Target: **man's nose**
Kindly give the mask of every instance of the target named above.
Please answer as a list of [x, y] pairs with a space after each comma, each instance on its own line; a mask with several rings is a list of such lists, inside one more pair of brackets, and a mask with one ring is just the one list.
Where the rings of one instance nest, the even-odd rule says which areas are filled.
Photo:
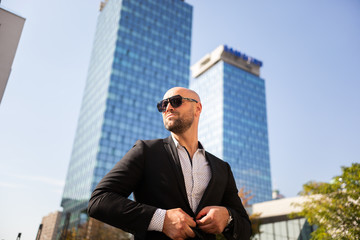
[[166, 107], [165, 112], [170, 111], [171, 111], [175, 108], [169, 103], [171, 102], [169, 102]]

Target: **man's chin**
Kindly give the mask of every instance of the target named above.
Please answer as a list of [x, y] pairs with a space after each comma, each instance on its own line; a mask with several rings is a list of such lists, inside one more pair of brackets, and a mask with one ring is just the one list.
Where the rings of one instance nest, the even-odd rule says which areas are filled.
[[166, 124], [165, 127], [168, 131], [176, 133], [177, 131], [177, 126], [173, 124]]
[[170, 128], [175, 126], [176, 124], [176, 122], [177, 120], [171, 117], [166, 119], [165, 118], [165, 122], [164, 124], [166, 128], [169, 127], [170, 127]]
[[165, 128], [169, 131], [173, 131], [172, 130], [174, 127], [173, 126], [169, 124], [165, 124]]

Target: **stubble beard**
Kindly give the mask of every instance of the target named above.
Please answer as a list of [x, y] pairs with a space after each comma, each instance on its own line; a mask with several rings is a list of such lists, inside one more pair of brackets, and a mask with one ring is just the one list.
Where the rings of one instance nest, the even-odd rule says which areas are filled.
[[193, 123], [194, 119], [194, 115], [190, 112], [191, 113], [187, 113], [183, 118], [180, 118], [174, 119], [170, 121], [165, 119], [164, 125], [167, 130], [176, 134], [180, 134], [183, 133], [190, 128]]

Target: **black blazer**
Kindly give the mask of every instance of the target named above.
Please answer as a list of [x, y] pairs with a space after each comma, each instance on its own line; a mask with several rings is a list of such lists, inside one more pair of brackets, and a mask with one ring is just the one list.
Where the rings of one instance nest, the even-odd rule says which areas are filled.
[[[238, 192], [229, 164], [206, 152], [206, 157], [211, 169], [211, 179], [195, 213], [191, 210], [186, 194], [185, 185], [177, 150], [171, 136], [167, 138], [152, 140], [138, 140], [132, 148], [99, 183], [93, 192], [88, 205], [88, 214], [92, 217], [135, 235], [135, 239], [169, 239], [164, 233], [155, 231], [147, 231], [148, 226], [157, 208], [167, 209], [180, 208], [194, 218], [203, 207], [214, 205], [227, 207], [231, 211], [233, 218], [233, 226], [223, 234], [229, 239], [249, 239], [251, 234], [251, 226], [250, 221], [238, 195]], [[215, 239], [215, 235], [202, 234], [205, 239]], [[136, 202], [127, 198], [133, 191]]]

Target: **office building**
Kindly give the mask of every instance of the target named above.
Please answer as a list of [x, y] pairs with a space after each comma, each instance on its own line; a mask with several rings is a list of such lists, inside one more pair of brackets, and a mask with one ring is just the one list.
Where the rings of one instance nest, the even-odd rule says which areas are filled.
[[245, 54], [222, 45], [204, 57], [191, 67], [193, 79], [190, 80], [190, 88], [199, 93], [202, 102], [203, 110], [199, 126], [199, 138], [207, 150], [230, 164], [238, 187], [250, 192], [253, 197], [249, 204], [272, 200], [272, 192], [270, 168], [265, 89], [264, 79], [260, 78], [260, 69], [262, 62]]
[[64, 209], [60, 229], [66, 229], [74, 227], [87, 220], [86, 209], [92, 191], [105, 174], [114, 166], [133, 145], [137, 139], [149, 139], [166, 137], [170, 134], [164, 129], [161, 114], [157, 113], [156, 104], [167, 90], [174, 86], [180, 86], [187, 87], [189, 83], [189, 74], [192, 16], [192, 6], [181, 0], [110, 0], [101, 4], [101, 10], [99, 14], [90, 64], [71, 157], [66, 179], [61, 205]]
[[42, 221], [39, 227], [37, 237], [36, 239], [39, 240], [55, 240], [57, 236], [57, 232], [61, 217], [62, 213], [63, 212], [57, 211], [52, 213], [51, 213], [46, 216], [42, 218]]
[[[301, 206], [306, 201], [306, 197], [300, 196], [301, 197], [285, 198], [259, 203], [251, 205], [252, 214], [259, 216], [253, 221], [259, 223], [259, 233], [256, 234], [253, 239], [258, 240], [310, 240], [312, 231], [316, 230], [316, 226], [309, 225], [305, 218], [295, 215], [301, 211]], [[290, 216], [294, 214], [294, 218]]]
[[12, 65], [16, 52], [21, 35], [25, 21], [25, 19], [19, 15], [7, 9], [0, 3], [0, 105], [2, 100], [8, 80], [10, 76]]

